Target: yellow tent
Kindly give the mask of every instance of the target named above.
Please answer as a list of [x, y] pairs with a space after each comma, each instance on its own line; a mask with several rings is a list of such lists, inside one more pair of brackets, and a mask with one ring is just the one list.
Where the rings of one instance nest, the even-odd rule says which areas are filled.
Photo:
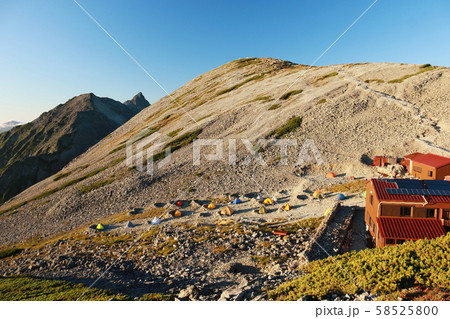
[[104, 227], [100, 222], [96, 227], [97, 230], [104, 230]]
[[262, 202], [265, 204], [271, 205], [275, 203], [274, 202], [271, 198], [267, 198]]
[[215, 209], [216, 207], [214, 203], [211, 203], [207, 205], [207, 208], [210, 209]]
[[292, 209], [291, 208], [288, 202], [287, 204], [286, 204], [282, 206], [282, 210], [288, 211]]
[[323, 191], [317, 190], [313, 193], [313, 198], [317, 199], [322, 198], [324, 198], [324, 196], [322, 192]]
[[220, 213], [221, 215], [225, 215], [229, 216], [233, 214], [234, 212], [234, 210], [228, 206], [225, 206], [221, 208]]
[[262, 214], [266, 214], [267, 212], [267, 210], [265, 206], [263, 206], [265, 205], [261, 206], [258, 212], [258, 213]]

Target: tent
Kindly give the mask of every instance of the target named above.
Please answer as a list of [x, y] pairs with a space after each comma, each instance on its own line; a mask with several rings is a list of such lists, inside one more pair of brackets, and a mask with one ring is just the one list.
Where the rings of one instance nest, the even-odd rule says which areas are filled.
[[331, 208], [329, 208], [325, 211], [324, 216], [326, 216], [334, 209]]
[[335, 178], [336, 176], [336, 174], [332, 172], [330, 172], [326, 174], [326, 178]]
[[173, 217], [177, 218], [182, 216], [182, 215], [181, 211], [177, 210], [173, 213]]
[[324, 195], [322, 191], [318, 190], [316, 190], [313, 194], [313, 198], [317, 199], [322, 198], [324, 198]]
[[346, 198], [344, 194], [341, 193], [336, 196], [336, 201], [340, 201], [345, 199]]
[[100, 223], [96, 226], [97, 231], [98, 230], [104, 230], [105, 229], [103, 225]]
[[261, 206], [258, 212], [260, 214], [266, 214], [267, 212], [267, 210], [265, 206], [263, 206], [265, 205]]
[[238, 198], [237, 198], [233, 200], [232, 203], [233, 205], [242, 203], [242, 201]]
[[267, 198], [262, 202], [265, 204], [270, 205], [274, 204], [274, 202], [271, 198]]
[[153, 225], [156, 225], [161, 223], [161, 221], [158, 217], [154, 217], [151, 221], [150, 223]]
[[291, 208], [289, 204], [289, 203], [286, 204], [281, 207], [281, 209], [287, 211], [291, 210]]
[[126, 226], [128, 228], [132, 228], [136, 226], [130, 221], [129, 220]]
[[229, 216], [233, 214], [234, 212], [234, 210], [228, 206], [225, 206], [221, 208], [220, 213], [221, 215], [225, 215]]
[[210, 209], [215, 209], [216, 207], [214, 203], [211, 203], [207, 205], [207, 208]]
[[181, 207], [183, 206], [183, 202], [181, 201], [177, 201], [175, 204], [176, 206]]

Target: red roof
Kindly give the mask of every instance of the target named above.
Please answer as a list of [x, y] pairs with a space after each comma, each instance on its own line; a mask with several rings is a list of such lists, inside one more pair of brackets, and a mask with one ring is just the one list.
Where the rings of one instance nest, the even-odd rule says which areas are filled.
[[417, 153], [414, 153], [404, 156], [404, 158], [409, 159], [413, 159], [420, 156], [424, 155], [425, 154], [421, 153], [415, 152]]
[[[370, 182], [374, 185], [374, 189], [378, 200], [383, 201], [388, 201], [411, 202], [416, 202], [425, 203], [426, 198], [426, 202], [441, 203], [450, 203], [450, 196], [426, 195], [417, 195], [395, 194], [388, 194], [385, 190], [390, 188], [397, 189], [399, 188], [396, 182], [389, 182], [385, 180], [377, 179], [371, 179]], [[396, 181], [400, 182], [405, 180], [402, 179], [392, 179], [388, 181]], [[449, 183], [449, 191], [450, 189], [450, 181]], [[422, 183], [421, 181], [417, 180], [418, 182]], [[422, 184], [422, 188], [424, 188]]]
[[450, 165], [450, 158], [433, 154], [429, 153], [424, 155], [416, 157], [413, 158], [412, 161], [426, 165], [430, 167], [437, 168], [444, 167], [442, 166]]
[[383, 238], [387, 238], [411, 240], [424, 239], [424, 238], [433, 239], [445, 235], [445, 231], [440, 221], [433, 218], [419, 218], [397, 217], [378, 217], [377, 220], [380, 233]]

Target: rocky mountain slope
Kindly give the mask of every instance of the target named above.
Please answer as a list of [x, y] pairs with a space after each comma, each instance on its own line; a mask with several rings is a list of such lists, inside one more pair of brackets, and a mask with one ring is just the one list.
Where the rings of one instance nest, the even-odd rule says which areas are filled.
[[[55, 176], [50, 177], [31, 187], [0, 207], [1, 244], [19, 242], [35, 236], [47, 236], [82, 226], [91, 221], [138, 207], [150, 208], [157, 202], [166, 202], [178, 199], [216, 198], [235, 193], [243, 194], [262, 190], [267, 193], [274, 193], [284, 189], [291, 189], [293, 193], [300, 193], [327, 181], [307, 178], [331, 170], [339, 174], [366, 176], [373, 173], [367, 165], [369, 157], [380, 154], [398, 156], [418, 151], [448, 155], [450, 148], [450, 125], [448, 121], [450, 90], [450, 70], [443, 67], [387, 63], [334, 65], [321, 67], [311, 67], [269, 58], [247, 58], [228, 63], [196, 78], [141, 112], [73, 161]], [[223, 161], [207, 161], [204, 157], [205, 153], [214, 153], [214, 148], [203, 146], [200, 165], [194, 165], [192, 142], [195, 138], [223, 140]], [[139, 159], [127, 160], [127, 144], [133, 144], [134, 149], [152, 150], [156, 162], [152, 175], [140, 168]], [[267, 137], [291, 138], [298, 144], [288, 146], [288, 156], [280, 155], [280, 146], [259, 142], [263, 147], [256, 152], [265, 162], [261, 166], [249, 153], [258, 149], [258, 139]], [[323, 160], [323, 166], [315, 160], [317, 153], [309, 152], [311, 160], [297, 165], [296, 161], [307, 140], [312, 140]], [[170, 148], [172, 153], [169, 161], [162, 160]], [[237, 154], [235, 160], [230, 155], [235, 147]], [[282, 165], [285, 158], [288, 165]]]
[[0, 133], [2, 133], [8, 131], [14, 127], [21, 124], [21, 122], [15, 121], [8, 121], [8, 122], [1, 124], [0, 125]]
[[43, 113], [39, 118], [27, 124], [15, 127], [0, 135], [0, 202], [3, 202], [30, 186], [56, 173], [72, 160], [138, 113], [149, 104], [140, 92], [132, 101], [140, 102], [123, 104], [108, 98], [100, 98], [91, 93], [78, 96], [60, 105], [48, 112]]

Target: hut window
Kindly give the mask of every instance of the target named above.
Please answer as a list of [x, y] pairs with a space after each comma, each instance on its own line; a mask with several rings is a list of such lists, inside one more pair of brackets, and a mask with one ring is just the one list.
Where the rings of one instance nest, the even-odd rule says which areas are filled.
[[401, 207], [400, 212], [400, 216], [403, 217], [411, 217], [411, 207]]
[[450, 220], [450, 210], [443, 210], [443, 219], [446, 220]]
[[406, 241], [403, 239], [398, 239], [397, 242], [397, 244], [402, 244]]
[[426, 212], [426, 217], [429, 218], [434, 218], [435, 216], [435, 210], [433, 209], [427, 209]]
[[428, 175], [429, 177], [433, 177], [433, 171], [428, 171]]
[[389, 238], [387, 238], [386, 241], [386, 245], [391, 245], [395, 244], [395, 239]]

